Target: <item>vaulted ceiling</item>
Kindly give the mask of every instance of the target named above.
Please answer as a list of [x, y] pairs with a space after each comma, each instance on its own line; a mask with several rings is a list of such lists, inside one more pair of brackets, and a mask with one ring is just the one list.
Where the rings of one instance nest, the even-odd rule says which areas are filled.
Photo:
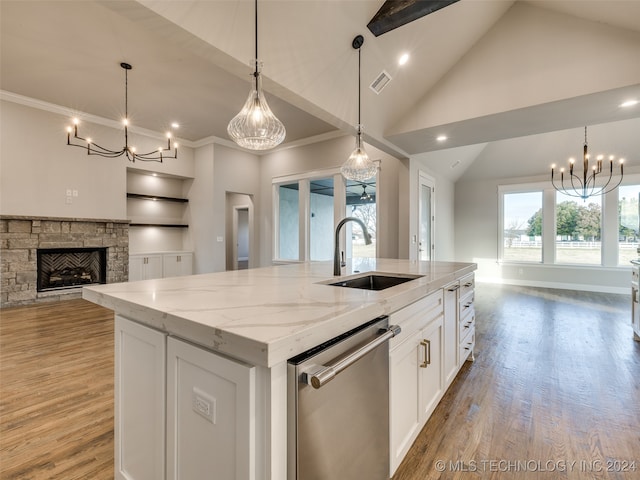
[[[640, 108], [622, 109], [618, 105], [627, 98], [640, 96], [640, 0], [536, 1], [462, 0], [375, 38], [366, 27], [384, 0], [259, 0], [259, 59], [264, 62], [264, 84], [272, 108], [288, 129], [285, 146], [353, 131], [357, 118], [357, 54], [350, 44], [354, 36], [362, 33], [362, 116], [366, 141], [400, 158], [461, 146], [458, 158], [476, 157], [485, 142], [640, 117]], [[253, 53], [253, 2], [246, 0], [169, 1], [143, 0], [95, 1], [0, 1], [0, 86], [4, 97], [27, 98], [110, 119], [120, 119], [124, 110], [124, 76], [119, 64], [122, 60], [134, 65], [129, 77], [129, 109], [134, 125], [161, 132], [174, 120], [181, 124], [178, 136], [195, 146], [212, 138], [227, 139], [226, 125], [242, 106], [248, 92]], [[392, 79], [379, 95], [367, 87], [384, 70]], [[405, 51], [411, 57], [405, 66], [398, 66], [397, 59]], [[446, 143], [435, 140], [441, 134], [448, 135]]]

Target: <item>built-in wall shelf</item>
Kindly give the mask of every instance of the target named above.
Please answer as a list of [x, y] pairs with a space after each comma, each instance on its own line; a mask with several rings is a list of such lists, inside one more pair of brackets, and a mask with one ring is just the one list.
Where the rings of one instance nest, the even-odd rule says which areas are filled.
[[131, 227], [156, 227], [179, 228], [187, 228], [190, 227], [186, 224], [178, 224], [156, 223], [129, 223], [130, 228]]
[[126, 211], [129, 222], [129, 243], [130, 251], [184, 251], [190, 249], [189, 200], [189, 188], [191, 184], [191, 179], [162, 173], [144, 172], [133, 169], [127, 169], [126, 202]]
[[127, 198], [128, 198], [157, 201], [165, 201], [181, 203], [187, 203], [189, 199], [183, 198], [170, 197], [153, 195], [143, 194], [131, 193], [127, 193]]

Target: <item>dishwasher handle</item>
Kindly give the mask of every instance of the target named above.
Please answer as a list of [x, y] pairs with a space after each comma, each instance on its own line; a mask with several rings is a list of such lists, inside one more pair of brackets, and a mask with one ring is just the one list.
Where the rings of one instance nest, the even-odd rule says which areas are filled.
[[401, 327], [397, 325], [391, 325], [385, 330], [380, 330], [384, 333], [367, 343], [354, 349], [338, 361], [333, 364], [328, 365], [319, 370], [314, 373], [306, 374], [306, 382], [316, 389], [318, 389], [330, 381], [338, 374], [350, 366], [365, 355], [392, 338], [401, 332]]

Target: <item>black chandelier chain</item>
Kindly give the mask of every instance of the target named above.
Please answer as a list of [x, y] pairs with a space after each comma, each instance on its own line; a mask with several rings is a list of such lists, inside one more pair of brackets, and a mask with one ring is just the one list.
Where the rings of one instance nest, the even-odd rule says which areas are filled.
[[[88, 155], [96, 155], [108, 158], [116, 158], [123, 155], [131, 162], [140, 161], [154, 161], [162, 163], [164, 159], [178, 159], [178, 143], [173, 143], [173, 153], [171, 154], [172, 147], [171, 134], [167, 132], [167, 144], [166, 148], [160, 147], [156, 150], [144, 153], [138, 153], [135, 147], [129, 145], [128, 140], [128, 128], [129, 124], [128, 109], [128, 71], [133, 68], [130, 64], [123, 62], [119, 64], [125, 71], [125, 117], [123, 122], [124, 126], [124, 136], [125, 144], [123, 148], [119, 150], [115, 150], [109, 149], [98, 144], [90, 138], [85, 138], [78, 135], [78, 119], [73, 119], [73, 127], [67, 127], [67, 145], [78, 147], [85, 149]], [[79, 141], [83, 143], [74, 143], [74, 141]]]

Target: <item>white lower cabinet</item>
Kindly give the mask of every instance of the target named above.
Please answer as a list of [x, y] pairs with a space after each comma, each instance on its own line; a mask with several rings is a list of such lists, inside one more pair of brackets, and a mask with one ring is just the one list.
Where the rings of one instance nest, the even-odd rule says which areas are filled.
[[167, 384], [167, 480], [189, 480], [222, 479], [235, 480], [255, 478], [254, 452], [255, 436], [255, 368], [233, 361], [180, 340], [170, 337], [168, 341]]
[[120, 480], [156, 480], [165, 478], [165, 394], [166, 334], [131, 321], [116, 314], [115, 321], [115, 420], [114, 424], [115, 436], [115, 479]]
[[442, 396], [443, 390], [443, 369], [442, 365], [443, 344], [443, 298], [441, 290], [391, 315], [390, 323], [400, 325], [403, 333], [396, 339], [392, 339], [390, 348], [390, 477], [394, 473]]
[[255, 367], [224, 357], [123, 317], [116, 315], [115, 332], [115, 479], [120, 480], [255, 480], [259, 478], [255, 461], [257, 448], [256, 431], [256, 378]]
[[189, 252], [181, 252], [177, 253], [163, 254], [163, 278], [180, 276], [191, 275], [193, 270], [193, 254]]
[[130, 255], [129, 260], [129, 281], [145, 280], [161, 278], [163, 277], [163, 258], [161, 254], [148, 254], [146, 255]]
[[129, 257], [129, 281], [147, 280], [161, 278], [191, 275], [193, 271], [193, 252], [163, 252], [161, 253], [131, 254]]

